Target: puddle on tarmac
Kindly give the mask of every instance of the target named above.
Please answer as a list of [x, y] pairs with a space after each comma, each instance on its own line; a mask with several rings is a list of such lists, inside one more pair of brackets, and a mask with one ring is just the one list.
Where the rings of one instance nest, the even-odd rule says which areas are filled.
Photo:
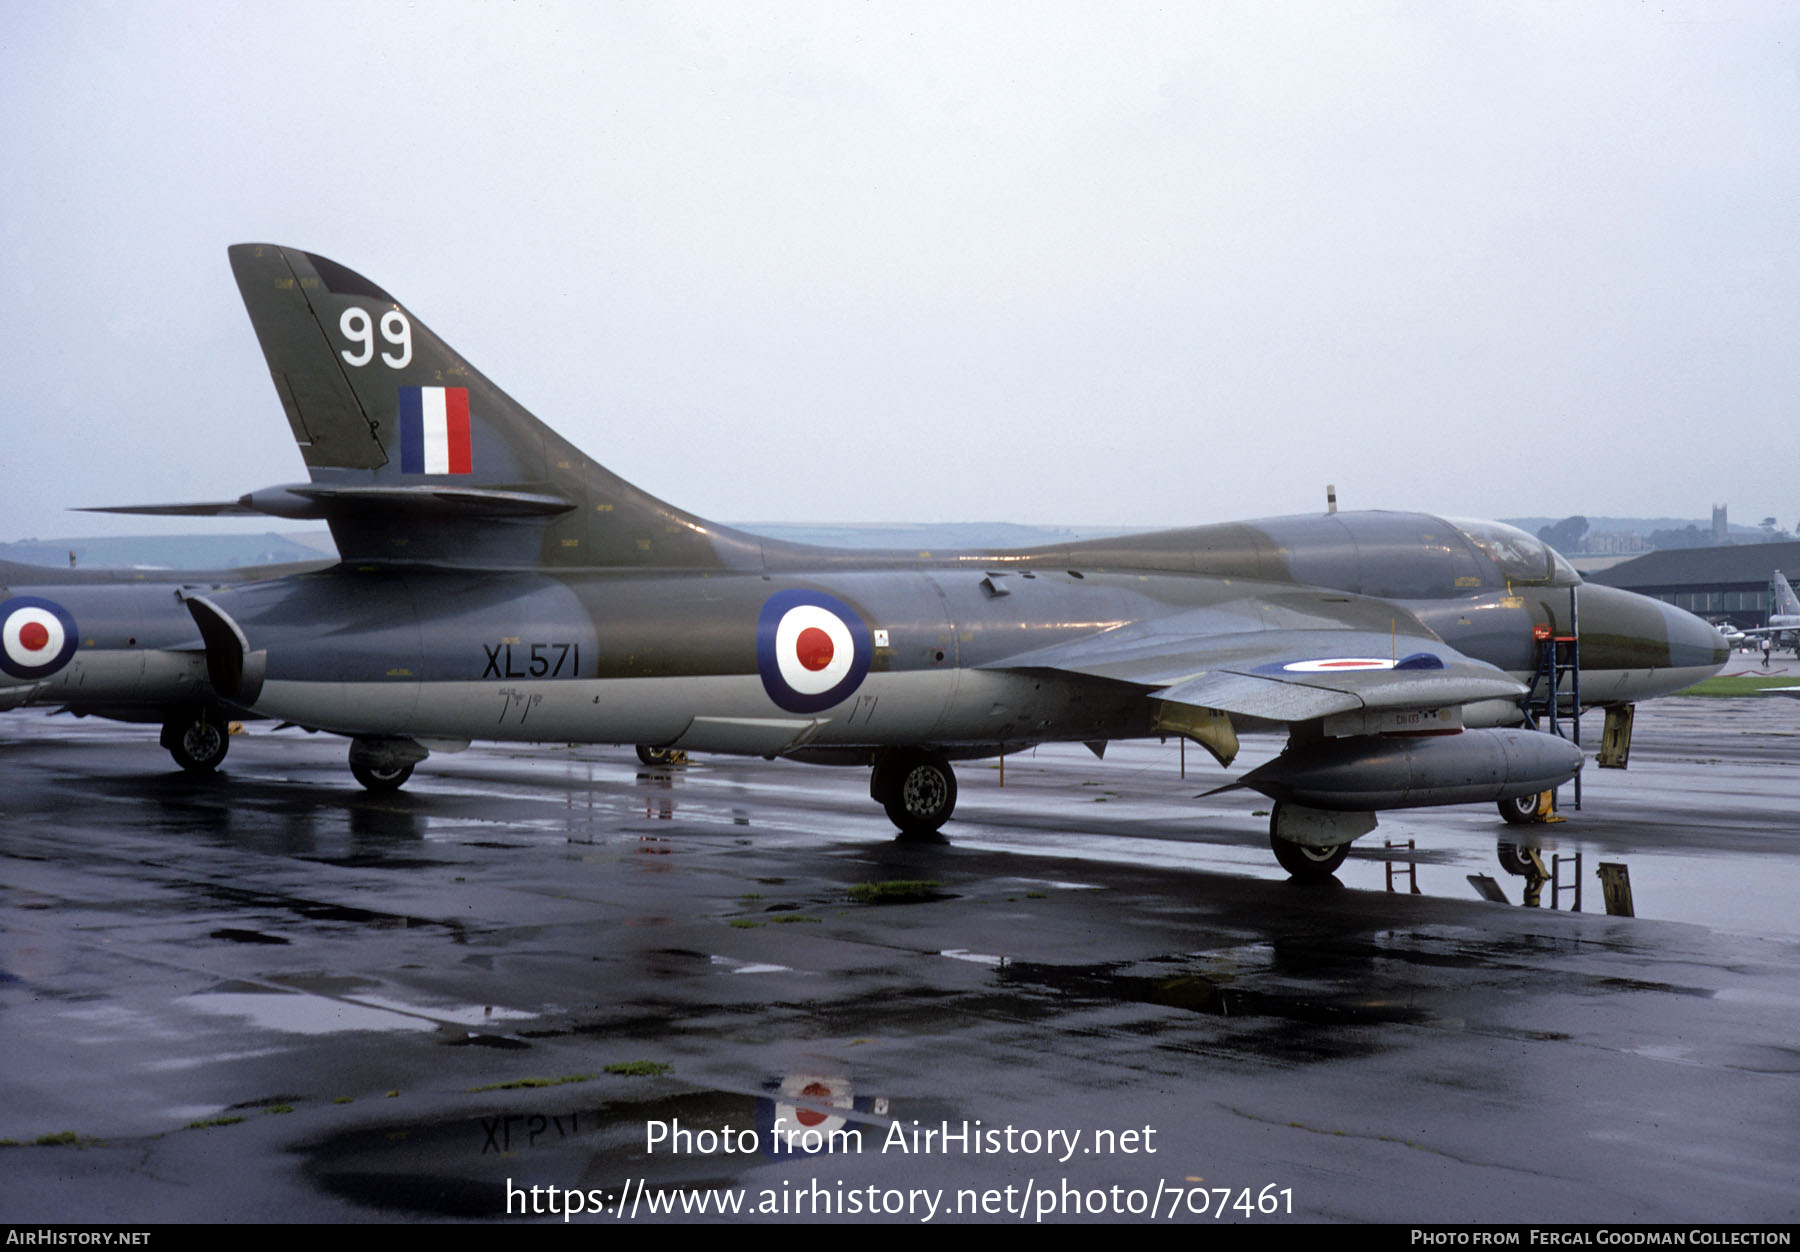
[[247, 1018], [259, 1028], [306, 1035], [320, 1035], [348, 1031], [437, 1030], [437, 1023], [387, 1009], [294, 992], [266, 991], [250, 992], [205, 992], [183, 997], [174, 1003], [206, 1014]]
[[637, 1186], [652, 1193], [713, 1190], [737, 1184], [745, 1170], [774, 1161], [810, 1155], [803, 1146], [810, 1141], [841, 1152], [877, 1150], [887, 1129], [888, 1101], [854, 1094], [842, 1077], [805, 1074], [767, 1080], [764, 1095], [713, 1091], [684, 1092], [646, 1099], [619, 1099], [622, 1085], [636, 1080], [609, 1077], [537, 1092], [519, 1092], [511, 1103], [496, 1103], [493, 1093], [470, 1093], [482, 1106], [465, 1115], [365, 1125], [302, 1146], [305, 1173], [329, 1193], [379, 1209], [452, 1217], [497, 1219], [526, 1212], [532, 1186], [596, 1193], [610, 1206]]
[[[264, 1029], [307, 1035], [319, 1035], [353, 1031], [434, 1031], [449, 1027], [501, 1027], [505, 1024], [532, 1020], [538, 1015], [497, 1006], [461, 1004], [421, 1004], [362, 989], [379, 986], [369, 980], [323, 977], [282, 977], [266, 985], [234, 981], [179, 999], [174, 1003], [209, 1015], [244, 1017]], [[505, 1030], [481, 1032], [503, 1036]]]

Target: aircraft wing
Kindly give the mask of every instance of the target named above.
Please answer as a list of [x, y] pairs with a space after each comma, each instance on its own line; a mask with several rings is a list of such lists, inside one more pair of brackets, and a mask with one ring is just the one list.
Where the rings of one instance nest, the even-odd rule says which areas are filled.
[[1296, 614], [1249, 612], [1240, 607], [1206, 608], [1140, 621], [993, 662], [983, 668], [1047, 669], [1134, 684], [1158, 700], [1278, 722], [1295, 722], [1347, 712], [1441, 708], [1492, 699], [1517, 700], [1527, 689], [1500, 669], [1460, 653], [1403, 616], [1384, 630], [1372, 630], [1360, 606], [1335, 627], [1319, 620], [1318, 605], [1295, 621], [1282, 621]]

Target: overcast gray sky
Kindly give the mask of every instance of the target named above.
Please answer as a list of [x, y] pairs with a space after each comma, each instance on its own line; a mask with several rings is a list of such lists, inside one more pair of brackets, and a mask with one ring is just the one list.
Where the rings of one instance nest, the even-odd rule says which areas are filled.
[[1734, 521], [1800, 520], [1800, 176], [1800, 5], [1732, 3], [637, 4], [45, 4], [0, 0], [0, 364], [5, 370], [0, 538], [168, 530], [171, 526], [67, 514], [68, 505], [225, 497], [304, 475], [225, 261], [230, 242], [264, 240], [324, 253], [379, 282], [516, 398], [616, 472], [677, 504], [723, 520], [1012, 521], [1164, 526], [1319, 509], [1331, 481], [1345, 504], [1487, 516], [1567, 513], [1698, 516], [1727, 501]]

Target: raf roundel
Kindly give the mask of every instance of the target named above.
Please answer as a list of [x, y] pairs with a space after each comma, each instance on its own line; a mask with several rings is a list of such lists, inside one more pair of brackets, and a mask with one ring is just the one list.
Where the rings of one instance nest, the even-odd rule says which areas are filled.
[[72, 616], [61, 606], [50, 600], [22, 595], [0, 603], [0, 670], [15, 678], [28, 680], [46, 677], [64, 667], [77, 647], [77, 630]]
[[801, 590], [778, 592], [764, 604], [757, 624], [757, 664], [767, 695], [783, 710], [799, 713], [817, 712], [835, 705], [853, 693], [867, 674], [872, 654], [871, 634], [859, 615], [845, 603], [823, 593]]
[[1287, 672], [1310, 673], [1325, 673], [1352, 670], [1385, 670], [1393, 668], [1394, 662], [1389, 659], [1362, 657], [1339, 657], [1296, 661], [1285, 664], [1281, 668]]
[[1421, 651], [1397, 658], [1361, 657], [1346, 656], [1304, 659], [1275, 663], [1256, 667], [1256, 673], [1338, 673], [1350, 671], [1385, 670], [1415, 671], [1420, 670], [1440, 670], [1445, 668], [1443, 659], [1433, 653]]

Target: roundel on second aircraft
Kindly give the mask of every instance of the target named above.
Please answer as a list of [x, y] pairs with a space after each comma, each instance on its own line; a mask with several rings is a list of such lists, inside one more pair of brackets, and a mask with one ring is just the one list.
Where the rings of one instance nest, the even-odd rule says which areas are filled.
[[759, 672], [768, 695], [783, 710], [800, 713], [818, 712], [843, 700], [856, 690], [868, 671], [872, 652], [871, 635], [859, 615], [844, 602], [823, 593], [801, 590], [776, 592], [764, 605], [758, 618], [757, 657]]
[[77, 647], [76, 623], [66, 609], [50, 600], [31, 596], [19, 596], [0, 602], [0, 670], [17, 679], [35, 679], [50, 676], [67, 663]]

